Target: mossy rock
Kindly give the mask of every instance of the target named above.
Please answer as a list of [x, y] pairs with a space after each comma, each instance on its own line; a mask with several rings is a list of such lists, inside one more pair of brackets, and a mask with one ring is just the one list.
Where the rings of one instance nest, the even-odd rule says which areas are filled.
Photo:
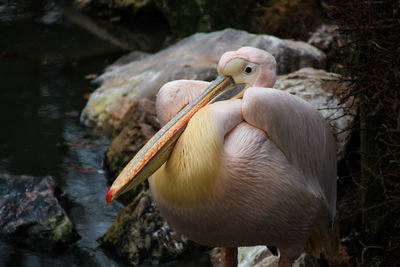
[[24, 245], [36, 250], [52, 250], [53, 248], [66, 246], [80, 238], [72, 223], [63, 209], [60, 205], [55, 195], [55, 181], [49, 176], [45, 177], [15, 176], [0, 173], [0, 238], [12, 242]]
[[134, 266], [156, 266], [182, 257], [192, 250], [200, 247], [191, 241], [175, 232], [161, 216], [151, 199], [149, 191], [143, 191], [126, 207], [120, 211], [114, 223], [100, 239], [103, 248], [115, 252], [119, 257], [124, 259]]

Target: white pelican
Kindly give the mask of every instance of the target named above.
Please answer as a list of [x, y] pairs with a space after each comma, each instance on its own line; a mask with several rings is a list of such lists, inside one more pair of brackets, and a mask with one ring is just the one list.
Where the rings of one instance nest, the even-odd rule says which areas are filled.
[[276, 79], [276, 62], [272, 55], [262, 50], [243, 46], [240, 50], [224, 53], [218, 64], [219, 77], [211, 84], [206, 82], [183, 80], [167, 83], [160, 90], [157, 97], [157, 115], [163, 127], [137, 154], [116, 179], [107, 195], [108, 202], [150, 177], [150, 185], [153, 197], [161, 213], [176, 230], [198, 243], [209, 246], [222, 247], [226, 266], [236, 264], [236, 246], [268, 245], [274, 253], [277, 247], [280, 253], [279, 266], [291, 266], [304, 250], [318, 256], [324, 251], [328, 257], [336, 255], [339, 243], [337, 231], [333, 226], [336, 210], [336, 157], [334, 140], [330, 128], [322, 116], [306, 102], [295, 96], [272, 88]]

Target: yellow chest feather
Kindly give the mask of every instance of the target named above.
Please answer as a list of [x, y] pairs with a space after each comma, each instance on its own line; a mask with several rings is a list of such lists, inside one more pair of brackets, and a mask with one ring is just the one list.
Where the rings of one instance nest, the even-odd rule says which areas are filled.
[[168, 160], [154, 175], [151, 182], [153, 193], [164, 201], [173, 204], [193, 204], [203, 202], [213, 196], [220, 170], [221, 162], [222, 140], [218, 137], [211, 110], [205, 107], [196, 114], [189, 122], [186, 129], [178, 140]]

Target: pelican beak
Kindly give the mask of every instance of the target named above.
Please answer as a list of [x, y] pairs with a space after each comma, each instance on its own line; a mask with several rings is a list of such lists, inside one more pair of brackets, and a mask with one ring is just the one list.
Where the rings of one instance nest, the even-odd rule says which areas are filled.
[[122, 194], [143, 182], [148, 178], [166, 162], [176, 141], [185, 129], [188, 122], [196, 112], [206, 105], [218, 101], [241, 97], [244, 91], [247, 87], [247, 84], [236, 84], [231, 76], [218, 76], [215, 81], [194, 100], [183, 109], [172, 119], [154, 135], [126, 166], [121, 172], [108, 191], [106, 199], [108, 204]]

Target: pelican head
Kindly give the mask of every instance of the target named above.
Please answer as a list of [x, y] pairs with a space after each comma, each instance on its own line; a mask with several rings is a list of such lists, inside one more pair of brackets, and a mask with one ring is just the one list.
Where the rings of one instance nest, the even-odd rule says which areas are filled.
[[262, 50], [250, 47], [243, 47], [235, 51], [226, 52], [222, 56], [218, 64], [218, 72], [219, 76], [191, 103], [184, 108], [152, 137], [127, 165], [121, 172], [112, 185], [107, 195], [107, 202], [109, 203], [120, 195], [141, 183], [148, 178], [167, 161], [176, 141], [185, 129], [188, 122], [195, 113], [202, 108], [207, 105], [218, 101], [237, 98], [241, 98], [245, 90], [250, 86], [255, 86], [272, 87], [276, 80], [275, 71], [276, 65], [274, 57], [268, 53]]
[[275, 84], [276, 78], [276, 62], [274, 57], [266, 51], [251, 47], [243, 47], [235, 51], [230, 51], [223, 54], [218, 63], [218, 74], [222, 76], [232, 76], [236, 83], [244, 83], [253, 86], [257, 86], [270, 88]]

